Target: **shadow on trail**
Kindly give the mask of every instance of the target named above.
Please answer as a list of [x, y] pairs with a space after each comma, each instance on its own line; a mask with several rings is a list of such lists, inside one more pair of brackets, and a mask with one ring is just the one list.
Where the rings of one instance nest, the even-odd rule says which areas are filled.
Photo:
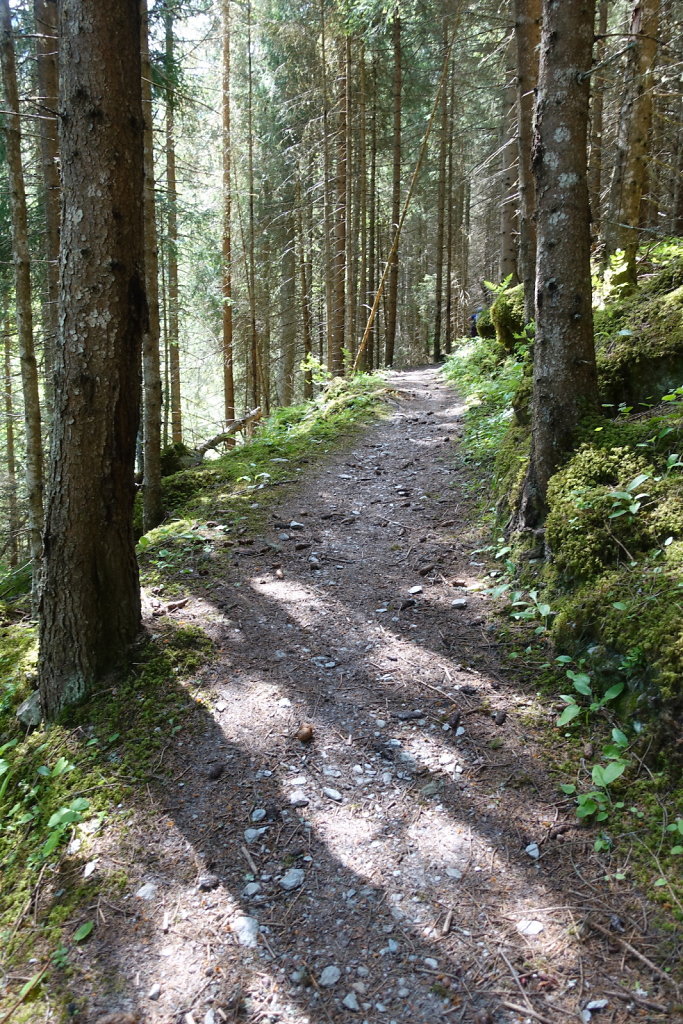
[[[140, 1009], [143, 1021], [186, 1024], [238, 1021], [302, 1024], [356, 1020], [371, 1024], [494, 1021], [509, 1024], [525, 1017], [503, 1003], [524, 1003], [543, 1019], [574, 1016], [609, 973], [623, 970], [604, 948], [596, 958], [579, 926], [587, 911], [609, 916], [613, 894], [580, 873], [595, 870], [579, 837], [575, 874], [557, 835], [561, 806], [536, 759], [515, 705], [502, 731], [490, 718], [498, 706], [498, 677], [466, 670], [475, 648], [488, 641], [478, 621], [461, 624], [458, 640], [448, 594], [424, 583], [423, 592], [405, 607], [409, 560], [433, 561], [445, 578], [455, 568], [453, 546], [466, 541], [435, 530], [459, 498], [422, 495], [420, 455], [433, 462], [437, 430], [457, 426], [450, 409], [391, 468], [381, 445], [355, 443], [364, 451], [334, 458], [336, 470], [352, 465], [370, 490], [362, 516], [354, 516], [354, 483], [327, 482], [322, 470], [316, 511], [286, 542], [279, 542], [276, 524], [268, 541], [216, 554], [205, 586], [198, 580], [185, 620], [212, 628], [218, 656], [187, 686], [170, 682], [180, 730], [163, 749], [139, 817], [124, 834], [122, 859], [138, 869], [121, 898], [105, 905], [90, 946], [78, 954], [77, 968], [95, 967], [100, 983], [96, 1011]], [[305, 746], [294, 735], [303, 721], [313, 725], [314, 742]], [[161, 834], [149, 835], [144, 803], [151, 805]], [[116, 871], [117, 850], [101, 855], [107, 871]], [[458, 712], [461, 734], [442, 725]], [[424, 714], [419, 721], [399, 717], [417, 708]], [[147, 997], [155, 982], [161, 987], [157, 1002]], [[525, 850], [534, 841], [540, 848], [536, 859]], [[366, 568], [379, 554], [376, 577]], [[405, 492], [388, 501], [386, 487]], [[98, 1019], [91, 1007], [81, 1024]], [[151, 899], [136, 895], [146, 883]], [[640, 977], [625, 967], [631, 985]]]

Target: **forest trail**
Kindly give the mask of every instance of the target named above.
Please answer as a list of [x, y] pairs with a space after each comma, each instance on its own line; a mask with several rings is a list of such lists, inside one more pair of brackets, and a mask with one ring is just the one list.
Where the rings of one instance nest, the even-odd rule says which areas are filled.
[[488, 622], [474, 506], [466, 469], [453, 469], [453, 441], [461, 431], [461, 405], [434, 368], [388, 375], [397, 395], [390, 416], [360, 431], [346, 448], [312, 469], [274, 512], [269, 534], [240, 546], [178, 615], [211, 631], [219, 654], [199, 675], [203, 695], [194, 721], [170, 741], [161, 758], [169, 780], [149, 793], [117, 844], [100, 851], [101, 864], [126, 865], [127, 895], [102, 908], [104, 920], [78, 957], [73, 985], [90, 996], [83, 1024], [104, 1020], [200, 1024], [242, 1021], [263, 1024], [420, 1024], [672, 1020], [673, 985], [649, 959], [658, 959], [644, 901], [617, 881], [606, 882], [589, 833], [582, 829], [544, 766], [543, 744], [552, 744], [556, 708], [533, 692], [533, 679], [517, 680], [503, 667], [495, 623]]

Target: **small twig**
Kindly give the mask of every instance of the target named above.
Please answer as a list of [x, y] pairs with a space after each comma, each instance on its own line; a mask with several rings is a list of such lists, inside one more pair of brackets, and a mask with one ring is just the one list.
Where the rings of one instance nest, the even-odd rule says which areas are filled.
[[521, 1006], [506, 1000], [501, 1000], [501, 1005], [518, 1013], [530, 1015], [543, 1024], [555, 1024], [555, 1022], [542, 1015], [529, 1006]]
[[669, 1014], [671, 1011], [671, 1006], [657, 1003], [651, 1000], [645, 999], [633, 993], [622, 990], [605, 990], [605, 995], [611, 996], [628, 1002], [632, 1002], [639, 1006], [653, 1010], [662, 1014]]
[[527, 994], [522, 986], [518, 976], [512, 965], [503, 951], [499, 949], [499, 954], [505, 963], [528, 1008], [532, 1010], [532, 1005]]
[[678, 993], [679, 991], [679, 986], [669, 975], [655, 964], [628, 942], [596, 922], [588, 918], [586, 922], [588, 926], [598, 932], [611, 941], [619, 945], [630, 953], [643, 963], [655, 974], [664, 981]]
[[240, 850], [247, 862], [251, 870], [254, 875], [259, 875], [259, 869], [256, 864], [246, 846], [240, 845]]
[[33, 990], [49, 969], [50, 964], [46, 964], [42, 969], [33, 979], [28, 985], [20, 996], [0, 1020], [0, 1024], [6, 1024], [10, 1019], [14, 1013], [27, 997]]

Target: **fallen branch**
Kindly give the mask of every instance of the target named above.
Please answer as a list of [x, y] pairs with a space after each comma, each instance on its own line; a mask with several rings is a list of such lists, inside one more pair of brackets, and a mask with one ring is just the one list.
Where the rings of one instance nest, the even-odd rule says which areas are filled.
[[673, 978], [660, 968], [628, 942], [588, 917], [586, 922], [588, 926], [632, 954], [659, 978], [673, 988], [676, 993], [680, 991], [678, 985]]
[[226, 430], [207, 441], [196, 449], [197, 454], [201, 459], [210, 450], [214, 450], [221, 444], [228, 440], [237, 432], [243, 429], [248, 423], [257, 422], [262, 418], [262, 412], [261, 407], [258, 407], [239, 419], [231, 421], [228, 425]]

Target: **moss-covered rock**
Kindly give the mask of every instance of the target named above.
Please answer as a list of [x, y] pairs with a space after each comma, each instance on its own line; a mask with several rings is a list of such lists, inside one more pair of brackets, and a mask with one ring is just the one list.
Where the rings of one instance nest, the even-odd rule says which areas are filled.
[[524, 334], [525, 323], [524, 306], [524, 292], [523, 285], [519, 285], [504, 291], [499, 294], [490, 309], [490, 319], [494, 329], [496, 339], [508, 355], [514, 352], [517, 345]]
[[617, 303], [595, 312], [596, 354], [601, 395], [604, 402], [618, 406], [623, 403], [633, 406], [649, 404], [683, 383], [683, 285], [663, 294], [655, 289], [653, 284], [649, 293], [636, 293]]
[[485, 308], [478, 314], [476, 322], [477, 332], [480, 338], [489, 339], [495, 339], [496, 335], [496, 330], [491, 317], [491, 309]]

